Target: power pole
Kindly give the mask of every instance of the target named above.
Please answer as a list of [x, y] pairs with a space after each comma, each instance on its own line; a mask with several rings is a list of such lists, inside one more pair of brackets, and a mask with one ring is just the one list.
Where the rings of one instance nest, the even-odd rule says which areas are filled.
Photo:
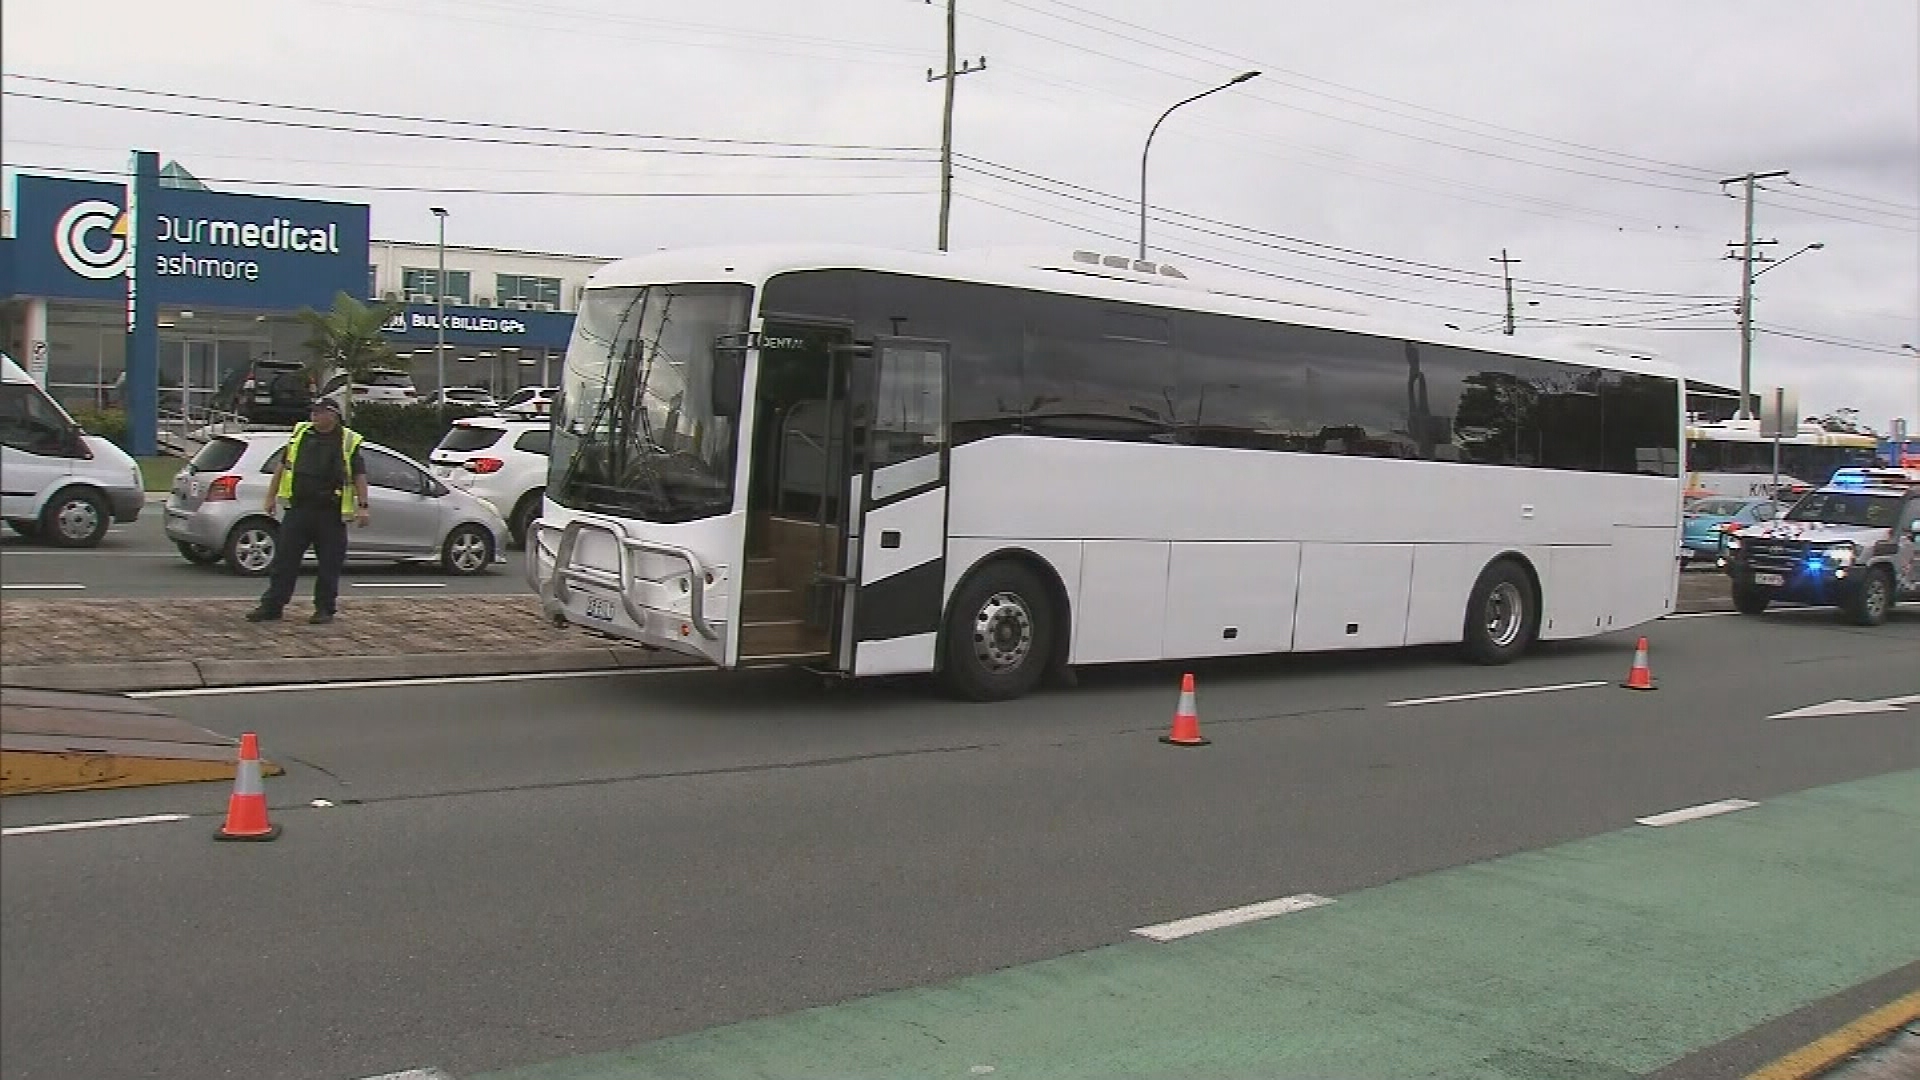
[[1512, 337], [1515, 333], [1515, 314], [1513, 290], [1513, 281], [1510, 274], [1510, 266], [1519, 264], [1521, 260], [1509, 258], [1507, 250], [1503, 248], [1500, 258], [1489, 260], [1501, 263], [1505, 293], [1505, 335]]
[[986, 69], [986, 59], [983, 55], [978, 61], [957, 66], [957, 0], [946, 0], [946, 62], [944, 72], [938, 73], [929, 68], [927, 75], [928, 82], [945, 80], [941, 158], [941, 190], [938, 229], [938, 247], [941, 252], [948, 250], [952, 187], [952, 154], [955, 87], [958, 77]]
[[1755, 247], [1778, 243], [1774, 240], [1756, 241], [1754, 234], [1756, 181], [1788, 176], [1788, 169], [1760, 173], [1750, 172], [1742, 176], [1722, 179], [1721, 186], [1739, 182], [1743, 187], [1745, 227], [1739, 258], [1742, 268], [1740, 312], [1740, 400], [1736, 419], [1750, 419], [1752, 338], [1752, 286], [1754, 277]]

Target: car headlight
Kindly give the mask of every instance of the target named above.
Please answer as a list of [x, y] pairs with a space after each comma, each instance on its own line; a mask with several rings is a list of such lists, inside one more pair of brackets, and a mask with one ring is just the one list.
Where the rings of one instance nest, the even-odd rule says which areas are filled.
[[1822, 553], [1826, 561], [1837, 566], [1848, 566], [1853, 564], [1857, 557], [1857, 550], [1850, 542], [1825, 548]]
[[1739, 549], [1744, 546], [1742, 539], [1737, 535], [1733, 533], [1723, 534], [1725, 545], [1728, 549]]

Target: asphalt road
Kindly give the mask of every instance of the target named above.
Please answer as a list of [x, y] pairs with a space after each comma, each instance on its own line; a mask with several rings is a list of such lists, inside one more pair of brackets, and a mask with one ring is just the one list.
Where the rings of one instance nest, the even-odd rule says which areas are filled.
[[[184, 597], [225, 598], [258, 596], [265, 586], [264, 579], [238, 577], [223, 565], [200, 567], [187, 562], [164, 535], [162, 506], [151, 502], [133, 524], [111, 528], [99, 547], [75, 551], [29, 542], [5, 529], [0, 537], [0, 594], [51, 597], [70, 596], [96, 599]], [[381, 595], [416, 593], [436, 594], [521, 593], [528, 591], [520, 569], [520, 551], [506, 551], [507, 562], [496, 564], [490, 572], [473, 577], [452, 576], [436, 564], [349, 564], [343, 575], [343, 591]]]
[[[1920, 693], [1920, 613], [1907, 610], [1880, 629], [1848, 628], [1821, 611], [1668, 620], [1650, 629], [1655, 693], [1620, 689], [1634, 647], [1630, 636], [1555, 647], [1517, 666], [1482, 670], [1432, 652], [1268, 659], [1195, 666], [1207, 749], [1162, 746], [1180, 670], [1159, 665], [1083, 673], [1081, 686], [995, 707], [931, 701], [917, 682], [826, 690], [799, 674], [680, 673], [161, 699], [184, 718], [230, 734], [251, 729], [290, 772], [268, 784], [285, 836], [270, 846], [211, 842], [228, 793], [223, 785], [13, 798], [0, 807], [5, 826], [166, 813], [197, 815], [187, 821], [7, 837], [0, 891], [0, 1072], [9, 1077], [347, 1079], [435, 1065], [463, 1078], [1111, 946], [1144, 925], [1305, 892], [1328, 897], [1628, 828], [1640, 816], [1732, 797], [1755, 800], [1920, 767], [1920, 708], [1769, 721], [1798, 706]], [[1567, 689], [1465, 700], [1428, 699], [1544, 686]], [[1566, 942], [1592, 932], [1572, 916]]]

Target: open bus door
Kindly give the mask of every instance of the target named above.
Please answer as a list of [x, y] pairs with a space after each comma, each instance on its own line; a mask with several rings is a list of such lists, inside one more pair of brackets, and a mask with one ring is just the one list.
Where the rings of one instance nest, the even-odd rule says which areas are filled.
[[846, 544], [833, 656], [835, 670], [862, 676], [933, 671], [945, 589], [950, 442], [947, 418], [948, 346], [943, 342], [906, 338], [881, 338], [850, 350], [846, 439], [849, 447], [845, 525]]

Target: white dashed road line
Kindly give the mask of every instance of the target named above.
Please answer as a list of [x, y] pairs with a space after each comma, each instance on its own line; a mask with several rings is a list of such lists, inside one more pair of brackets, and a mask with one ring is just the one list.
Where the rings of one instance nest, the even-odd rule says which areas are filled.
[[154, 824], [187, 820], [192, 816], [185, 814], [157, 814], [153, 815], [12, 827], [0, 829], [0, 835], [5, 837], [66, 832], [147, 824]]
[[1637, 824], [1654, 827], [1662, 827], [1689, 822], [1755, 807], [1760, 805], [1756, 802], [1738, 798], [1717, 801], [1636, 819]]
[[1213, 930], [1312, 909], [1334, 903], [1331, 899], [1314, 894], [1305, 893], [1135, 929], [1131, 933], [1157, 941], [1167, 942]]
[[1393, 701], [1386, 703], [1387, 708], [1398, 708], [1536, 694], [1601, 687], [1611, 685], [1604, 681], [1589, 681], [1585, 682], [1507, 689]]
[[0, 590], [19, 591], [74, 591], [83, 590], [87, 587], [83, 584], [71, 583], [8, 583], [0, 585]]

